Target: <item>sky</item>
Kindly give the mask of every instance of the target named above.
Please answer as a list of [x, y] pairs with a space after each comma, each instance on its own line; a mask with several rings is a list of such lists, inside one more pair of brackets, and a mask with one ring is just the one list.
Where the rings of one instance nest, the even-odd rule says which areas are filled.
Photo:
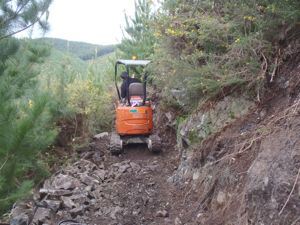
[[[50, 31], [47, 32], [45, 36], [66, 39], [72, 41], [79, 41], [103, 45], [119, 43], [122, 38], [122, 31], [121, 26], [124, 26], [125, 22], [124, 15], [125, 11], [131, 17], [134, 13], [134, 0], [54, 0], [49, 10], [50, 14], [49, 17]], [[33, 38], [40, 37], [41, 33], [34, 32]]]

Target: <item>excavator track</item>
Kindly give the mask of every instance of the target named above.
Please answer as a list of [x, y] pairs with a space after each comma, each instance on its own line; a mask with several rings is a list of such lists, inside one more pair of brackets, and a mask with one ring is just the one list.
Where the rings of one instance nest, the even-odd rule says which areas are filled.
[[111, 135], [109, 149], [111, 153], [111, 154], [116, 155], [117, 155], [121, 153], [122, 153], [123, 149], [123, 144], [122, 140], [118, 134], [114, 132]]
[[161, 140], [159, 136], [154, 134], [155, 135], [151, 135], [149, 136], [148, 145], [148, 149], [153, 152], [161, 152], [162, 148], [162, 144]]

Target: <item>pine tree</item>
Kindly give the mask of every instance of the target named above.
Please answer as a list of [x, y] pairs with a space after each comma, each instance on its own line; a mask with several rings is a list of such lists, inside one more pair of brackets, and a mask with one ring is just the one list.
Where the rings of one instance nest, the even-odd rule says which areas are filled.
[[124, 36], [119, 48], [125, 55], [125, 57], [130, 58], [134, 56], [139, 59], [145, 59], [150, 57], [154, 53], [154, 49], [155, 37], [152, 31], [151, 27], [151, 23], [154, 18], [152, 10], [152, 5], [151, 1], [147, 0], [137, 0], [135, 3], [135, 13], [134, 18], [131, 18], [127, 15], [125, 15], [126, 27], [125, 25], [124, 32], [125, 30]]
[[[29, 41], [19, 41], [11, 36], [21, 31], [37, 25], [44, 29], [47, 29], [47, 9], [52, 1], [48, 0], [0, 0], [0, 100], [1, 104], [0, 109], [0, 214], [6, 211], [11, 204], [18, 199], [26, 195], [40, 174], [44, 173], [43, 169], [40, 162], [37, 157], [39, 151], [46, 148], [53, 140], [55, 133], [49, 124], [51, 116], [47, 111], [48, 97], [44, 94], [38, 93], [35, 88], [35, 78], [38, 72], [33, 69], [35, 63], [41, 62], [42, 58], [47, 55], [48, 51], [41, 47], [34, 45]], [[36, 176], [31, 175], [33, 171]]]
[[47, 21], [49, 13], [48, 9], [52, 1], [53, 0], [0, 0], [0, 40], [6, 38], [37, 25], [44, 30], [48, 30], [48, 25]]

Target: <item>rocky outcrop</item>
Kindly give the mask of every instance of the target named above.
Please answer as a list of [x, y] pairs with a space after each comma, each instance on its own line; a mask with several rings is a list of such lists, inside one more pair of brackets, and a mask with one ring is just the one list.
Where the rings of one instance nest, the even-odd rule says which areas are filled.
[[212, 134], [220, 130], [227, 125], [234, 121], [235, 119], [240, 118], [248, 113], [250, 108], [254, 106], [254, 102], [249, 100], [245, 97], [241, 96], [237, 97], [233, 96], [226, 96], [222, 101], [216, 102], [213, 106], [208, 109], [198, 111], [188, 116], [183, 122], [179, 124], [178, 133], [178, 143], [180, 148], [183, 148], [192, 144], [198, 143], [205, 139], [207, 136]]

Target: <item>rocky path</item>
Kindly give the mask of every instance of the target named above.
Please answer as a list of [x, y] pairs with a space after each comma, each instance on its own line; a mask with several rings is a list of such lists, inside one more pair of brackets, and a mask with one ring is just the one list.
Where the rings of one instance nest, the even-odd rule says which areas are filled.
[[111, 156], [107, 149], [108, 136], [106, 136], [90, 144], [90, 146], [80, 153], [78, 161], [61, 170], [45, 181], [43, 185], [34, 196], [37, 207], [35, 207], [32, 201], [16, 206], [12, 212], [12, 224], [26, 224], [30, 219], [35, 224], [59, 224], [60, 221], [67, 220], [74, 220], [83, 224], [131, 224], [180, 224], [180, 221], [176, 213], [173, 209], [173, 204], [177, 198], [174, 194], [173, 187], [166, 181], [175, 169], [175, 149], [167, 146], [161, 154], [154, 154], [148, 151], [145, 147], [138, 145], [125, 149], [125, 154], [118, 156]]

